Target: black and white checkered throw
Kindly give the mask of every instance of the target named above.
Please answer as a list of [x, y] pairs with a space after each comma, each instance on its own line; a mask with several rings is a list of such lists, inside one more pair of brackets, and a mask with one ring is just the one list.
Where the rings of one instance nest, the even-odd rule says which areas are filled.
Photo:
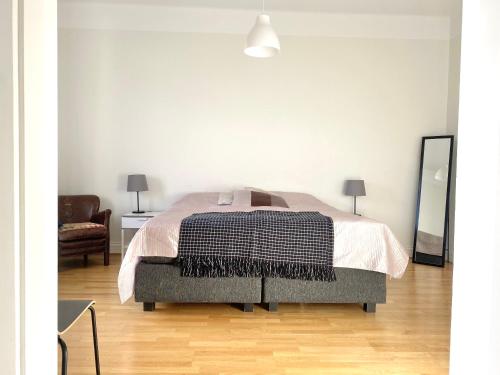
[[332, 219], [317, 212], [293, 212], [256, 210], [251, 212], [217, 212], [194, 214], [184, 219], [181, 223], [178, 260], [181, 268], [181, 275], [187, 277], [268, 277], [324, 281], [334, 281], [333, 254], [334, 236]]

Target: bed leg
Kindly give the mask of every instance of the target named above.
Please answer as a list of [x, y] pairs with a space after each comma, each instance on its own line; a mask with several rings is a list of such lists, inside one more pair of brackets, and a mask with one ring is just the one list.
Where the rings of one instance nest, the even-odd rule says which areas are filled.
[[143, 311], [149, 311], [151, 312], [155, 310], [155, 302], [143, 302]]
[[363, 310], [368, 313], [375, 313], [376, 311], [376, 304], [374, 303], [364, 303], [363, 306]]
[[278, 302], [270, 302], [268, 303], [267, 304], [267, 310], [270, 312], [277, 312], [278, 310]]
[[244, 303], [243, 306], [243, 312], [253, 312], [253, 304], [251, 303]]

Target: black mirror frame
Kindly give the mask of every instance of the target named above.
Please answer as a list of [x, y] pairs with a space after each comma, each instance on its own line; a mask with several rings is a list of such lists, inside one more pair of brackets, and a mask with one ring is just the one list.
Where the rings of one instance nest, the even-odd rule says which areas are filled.
[[[441, 267], [444, 267], [446, 259], [446, 253], [449, 241], [448, 242], [449, 230], [449, 208], [450, 200], [451, 182], [453, 162], [454, 142], [454, 135], [445, 135], [443, 136], [432, 136], [422, 137], [419, 174], [418, 190], [417, 195], [415, 226], [414, 231], [413, 252], [412, 259], [413, 263], [423, 264]], [[450, 139], [450, 145], [448, 169], [445, 214], [443, 245], [442, 253], [441, 257], [438, 256], [428, 255], [428, 263], [424, 260], [417, 260], [417, 253], [416, 248], [420, 211], [420, 206], [422, 186], [423, 168], [425, 149], [425, 144], [426, 140], [431, 140], [434, 139]], [[439, 263], [430, 261], [434, 258], [441, 258]]]

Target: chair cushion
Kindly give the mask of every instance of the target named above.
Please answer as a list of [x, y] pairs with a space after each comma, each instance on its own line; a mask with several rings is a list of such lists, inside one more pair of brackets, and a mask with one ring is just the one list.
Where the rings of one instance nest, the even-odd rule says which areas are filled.
[[103, 251], [106, 247], [106, 242], [107, 244], [106, 238], [95, 238], [79, 240], [69, 241], [59, 241], [58, 243], [61, 253], [78, 253], [90, 251]]
[[77, 240], [88, 239], [101, 238], [106, 237], [106, 229], [105, 225], [88, 222], [81, 223], [72, 223], [64, 224], [58, 231], [58, 235], [59, 241], [72, 241]]

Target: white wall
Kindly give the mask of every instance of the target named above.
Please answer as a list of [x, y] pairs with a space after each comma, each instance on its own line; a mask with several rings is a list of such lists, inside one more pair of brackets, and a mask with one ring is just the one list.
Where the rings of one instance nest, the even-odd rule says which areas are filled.
[[60, 193], [96, 193], [103, 198], [103, 206], [113, 208], [112, 241], [119, 241], [119, 215], [134, 208], [135, 195], [125, 191], [127, 173], [146, 173], [151, 191], [141, 195], [146, 209], [163, 209], [186, 192], [224, 190], [250, 185], [268, 189], [310, 192], [340, 209], [351, 210], [351, 199], [342, 195], [342, 182], [348, 178], [365, 178], [368, 196], [358, 199], [360, 212], [389, 224], [405, 246], [411, 247], [413, 232], [420, 136], [446, 134], [447, 110], [448, 41], [440, 39], [309, 37], [281, 35], [282, 55], [269, 60], [255, 60], [242, 55], [244, 35], [212, 33], [186, 33], [102, 29], [92, 30], [75, 27], [60, 29], [60, 182]]
[[450, 191], [449, 216], [449, 260], [453, 263], [454, 255], [455, 214], [456, 200], [456, 178], [457, 168], [458, 132], [459, 99], [460, 79], [460, 62], [461, 36], [459, 35], [450, 39], [449, 75], [448, 99], [447, 122], [447, 134], [454, 135], [454, 154], [452, 164], [452, 181]]
[[458, 144], [458, 126], [459, 104], [460, 82], [460, 68], [462, 13], [462, 0], [452, 0], [454, 11], [451, 18], [450, 27], [450, 35], [451, 33], [449, 52], [448, 94], [447, 115], [447, 134], [455, 135], [454, 156], [452, 166], [452, 182], [450, 192], [449, 247], [449, 259], [453, 263], [454, 247], [455, 219], [456, 175], [457, 168], [456, 159]]
[[[450, 375], [486, 374], [500, 374], [500, 368], [500, 199], [500, 112], [498, 102], [500, 94], [500, 4], [497, 0], [464, 0], [463, 16], [459, 130], [460, 141], [458, 152], [456, 221], [451, 334]], [[477, 199], [488, 198], [487, 209]], [[479, 195], [478, 183], [482, 187]]]

